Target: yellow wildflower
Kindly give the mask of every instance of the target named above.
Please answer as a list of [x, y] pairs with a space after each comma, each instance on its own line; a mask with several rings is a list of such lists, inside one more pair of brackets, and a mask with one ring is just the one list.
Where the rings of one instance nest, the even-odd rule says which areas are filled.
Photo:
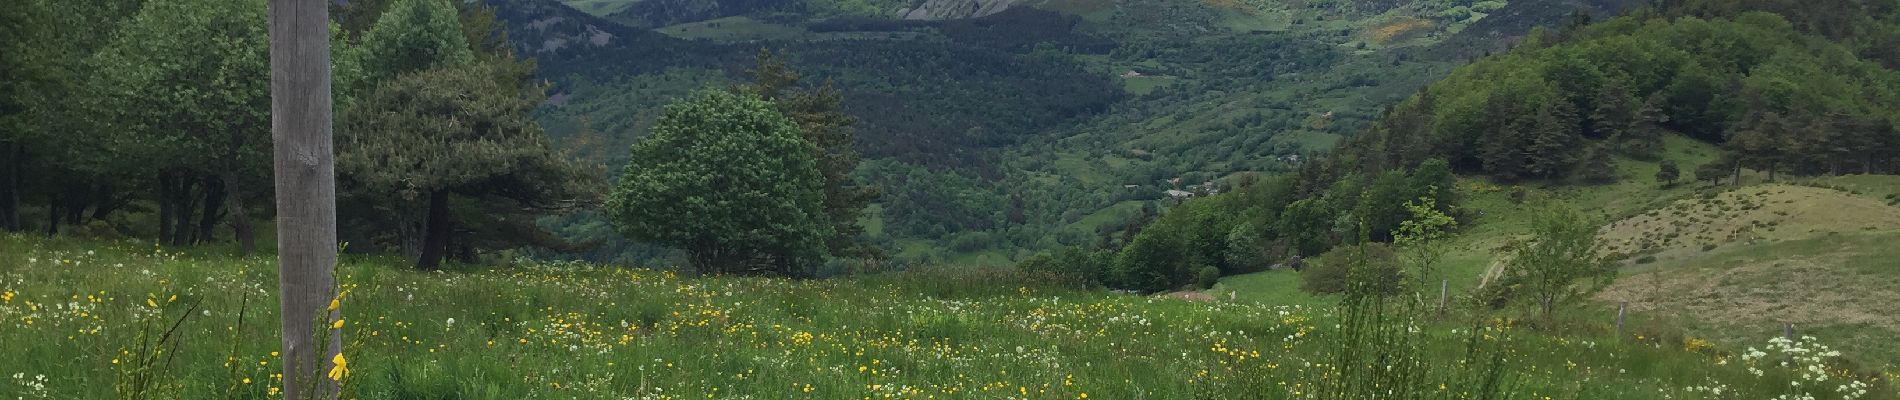
[[332, 361], [334, 365], [333, 369], [327, 375], [334, 381], [340, 381], [349, 375], [349, 371], [347, 367], [347, 361], [342, 353], [338, 353], [333, 357]]
[[332, 328], [335, 329], [340, 329], [342, 328], [344, 324], [344, 320], [342, 319], [338, 319], [332, 324]]

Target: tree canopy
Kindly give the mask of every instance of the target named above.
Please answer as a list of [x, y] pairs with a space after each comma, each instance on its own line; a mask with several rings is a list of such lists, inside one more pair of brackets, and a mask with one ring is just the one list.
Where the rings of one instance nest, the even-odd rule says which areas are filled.
[[686, 250], [694, 267], [706, 273], [810, 275], [827, 254], [824, 241], [834, 233], [824, 211], [824, 182], [811, 143], [802, 137], [797, 123], [778, 111], [778, 107], [754, 95], [717, 91], [706, 91], [668, 106], [649, 135], [630, 147], [630, 159], [606, 205], [607, 216], [626, 237]]

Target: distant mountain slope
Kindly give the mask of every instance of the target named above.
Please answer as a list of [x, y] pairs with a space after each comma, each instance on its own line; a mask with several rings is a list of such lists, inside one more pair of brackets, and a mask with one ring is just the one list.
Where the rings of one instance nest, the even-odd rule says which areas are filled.
[[574, 9], [555, 0], [483, 0], [496, 9], [496, 16], [507, 25], [509, 36], [521, 54], [536, 59], [542, 76], [563, 81], [571, 75], [606, 76], [622, 76], [657, 72], [673, 66], [700, 66], [714, 63], [726, 50], [697, 45], [647, 30], [634, 28], [610, 22]]
[[1443, 42], [1430, 54], [1442, 57], [1468, 58], [1494, 51], [1502, 51], [1536, 27], [1552, 27], [1606, 19], [1620, 14], [1637, 6], [1649, 3], [1649, 0], [1518, 0], [1512, 1]]
[[640, 0], [634, 2], [622, 10], [608, 15], [607, 18], [637, 28], [649, 29], [682, 23], [688, 23], [759, 12], [803, 10], [803, 1], [771, 0]]

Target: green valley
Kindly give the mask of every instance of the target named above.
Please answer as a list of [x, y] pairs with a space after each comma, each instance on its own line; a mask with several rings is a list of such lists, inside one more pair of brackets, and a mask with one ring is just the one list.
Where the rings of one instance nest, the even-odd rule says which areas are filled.
[[1572, 399], [1900, 399], [1900, 142], [1900, 6], [1889, 0], [356, 0], [22, 0], [0, 16], [0, 398], [577, 399]]

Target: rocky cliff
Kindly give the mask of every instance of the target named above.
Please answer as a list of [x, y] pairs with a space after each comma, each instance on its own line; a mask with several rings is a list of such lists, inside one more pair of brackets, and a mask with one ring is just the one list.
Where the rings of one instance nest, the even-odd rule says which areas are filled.
[[1023, 1], [1020, 0], [926, 0], [913, 7], [901, 9], [894, 16], [898, 18], [913, 20], [938, 20], [972, 18], [982, 17], [999, 13]]

